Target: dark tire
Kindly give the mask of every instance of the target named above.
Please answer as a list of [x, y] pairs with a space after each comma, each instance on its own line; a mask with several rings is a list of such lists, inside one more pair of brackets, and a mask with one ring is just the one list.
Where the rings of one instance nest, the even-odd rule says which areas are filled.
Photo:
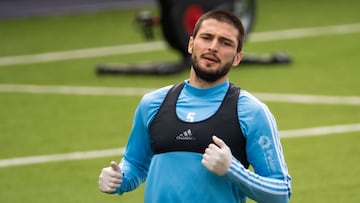
[[255, 0], [185, 0], [159, 0], [162, 32], [165, 39], [171, 47], [180, 52], [184, 58], [188, 57], [187, 47], [189, 38], [192, 33], [194, 25], [199, 17], [205, 12], [216, 9], [221, 9], [233, 12], [237, 16], [242, 20], [246, 34], [250, 33], [255, 20]]

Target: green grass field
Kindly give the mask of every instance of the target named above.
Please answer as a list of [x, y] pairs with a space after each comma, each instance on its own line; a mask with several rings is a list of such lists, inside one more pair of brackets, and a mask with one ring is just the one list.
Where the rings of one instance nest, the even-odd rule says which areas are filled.
[[[291, 55], [293, 63], [286, 65], [263, 65], [241, 66], [232, 70], [230, 78], [232, 82], [253, 93], [273, 93], [360, 97], [360, 28], [360, 1], [315, 0], [311, 1], [259, 0], [254, 34], [262, 32], [302, 28], [313, 28], [349, 24], [357, 24], [358, 30], [350, 33], [318, 35], [288, 39], [258, 42], [249, 40], [245, 45], [245, 54], [265, 54], [282, 51]], [[1, 90], [0, 95], [0, 160], [31, 156], [58, 154], [82, 151], [101, 150], [124, 147], [131, 127], [133, 114], [141, 96], [57, 94], [53, 93], [35, 94]], [[0, 62], [2, 57], [140, 43], [144, 43], [144, 39], [138, 29], [132, 23], [135, 16], [142, 8], [131, 10], [125, 10], [63, 16], [43, 17], [0, 21]], [[287, 163], [293, 179], [293, 195], [290, 202], [297, 203], [311, 202], [322, 203], [356, 203], [360, 201], [360, 180], [358, 176], [360, 165], [359, 131], [334, 133], [323, 136], [311, 136], [291, 138], [281, 138]], [[119, 202], [136, 203], [143, 202], [143, 185], [137, 190], [122, 196], [99, 193], [97, 182], [101, 168], [108, 165], [111, 160], [120, 161], [121, 154], [111, 157], [62, 161], [4, 167], [0, 167], [0, 202], [6, 203], [31, 202], [71, 203], [86, 202]], [[0, 66], [0, 87], [7, 84], [73, 86], [156, 88], [175, 83], [188, 77], [187, 70], [179, 74], [164, 76], [125, 75], [107, 76], [99, 76], [95, 74], [95, 68], [97, 63], [132, 63], [170, 61], [179, 59], [177, 53], [172, 50], [167, 49], [153, 52], [142, 52], [135, 54], [118, 54], [106, 56], [37, 63], [28, 63]], [[277, 119], [279, 130], [291, 130], [324, 126], [360, 124], [360, 104], [343, 104], [297, 103], [265, 101]], [[155, 28], [156, 41], [162, 40], [161, 31]], [[156, 14], [157, 8], [149, 8]]]

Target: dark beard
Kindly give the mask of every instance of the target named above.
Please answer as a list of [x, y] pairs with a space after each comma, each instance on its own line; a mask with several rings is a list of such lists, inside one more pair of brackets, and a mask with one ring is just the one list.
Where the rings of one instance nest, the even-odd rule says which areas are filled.
[[205, 68], [201, 68], [197, 62], [196, 56], [192, 56], [191, 64], [196, 74], [196, 76], [205, 81], [209, 82], [213, 82], [226, 75], [230, 70], [232, 66], [232, 62], [229, 62], [225, 64], [225, 65], [221, 67], [215, 72], [211, 71], [207, 71]]

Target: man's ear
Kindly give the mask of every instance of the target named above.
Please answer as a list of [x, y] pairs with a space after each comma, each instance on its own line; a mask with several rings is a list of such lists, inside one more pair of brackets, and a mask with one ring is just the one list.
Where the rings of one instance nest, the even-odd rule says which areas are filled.
[[191, 54], [192, 54], [193, 50], [193, 42], [194, 40], [192, 36], [190, 36], [188, 46], [188, 53]]
[[237, 53], [235, 57], [232, 65], [234, 66], [238, 66], [243, 56], [243, 51], [241, 51]]

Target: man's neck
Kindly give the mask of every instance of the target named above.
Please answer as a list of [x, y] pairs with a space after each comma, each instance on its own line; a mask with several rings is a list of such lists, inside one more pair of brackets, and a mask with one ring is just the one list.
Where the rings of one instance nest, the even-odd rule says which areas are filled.
[[210, 82], [202, 79], [198, 77], [193, 69], [191, 68], [190, 72], [189, 83], [193, 86], [199, 88], [207, 88], [212, 87], [225, 82], [228, 78], [227, 79], [227, 75], [218, 79], [218, 80]]

